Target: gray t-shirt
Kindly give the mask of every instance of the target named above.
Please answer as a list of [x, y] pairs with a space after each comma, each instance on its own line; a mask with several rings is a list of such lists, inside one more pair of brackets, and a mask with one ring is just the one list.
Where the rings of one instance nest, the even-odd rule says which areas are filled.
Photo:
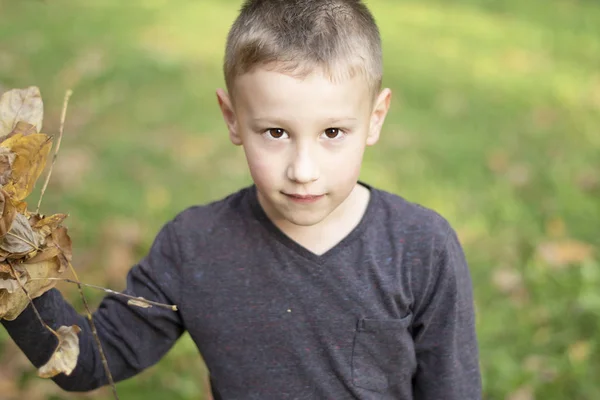
[[[253, 185], [214, 203], [188, 208], [163, 227], [146, 257], [128, 273], [126, 293], [178, 306], [178, 313], [155, 307], [145, 309], [128, 306], [123, 298], [107, 295], [93, 316], [115, 381], [126, 379], [159, 361], [186, 329], [190, 333], [209, 369], [215, 399], [389, 399], [474, 400], [482, 398], [470, 274], [457, 236], [446, 220], [434, 212], [389, 193], [371, 188], [371, 197], [365, 214], [358, 226], [336, 246], [322, 255], [315, 255], [282, 233], [267, 217], [257, 201], [256, 189]], [[69, 377], [61, 375], [53, 379], [66, 390], [87, 391], [108, 383], [86, 318], [76, 313], [55, 288], [34, 301], [45, 321], [52, 327], [76, 324], [84, 328], [80, 334], [81, 352], [77, 367]], [[56, 339], [43, 329], [29, 306], [15, 321], [2, 321], [11, 336], [36, 367], [44, 363], [52, 353]]]

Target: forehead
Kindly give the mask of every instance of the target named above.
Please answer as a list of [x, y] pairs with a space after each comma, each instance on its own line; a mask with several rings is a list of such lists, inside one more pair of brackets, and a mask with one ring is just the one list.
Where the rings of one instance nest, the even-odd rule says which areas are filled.
[[337, 81], [332, 81], [322, 71], [317, 70], [303, 77], [299, 77], [269, 69], [261, 68], [256, 68], [237, 77], [232, 88], [236, 111], [253, 116], [260, 116], [265, 113], [279, 115], [293, 113], [300, 116], [304, 113], [309, 113], [313, 116], [322, 114], [327, 117], [338, 114], [351, 115], [368, 110], [371, 99], [369, 87], [365, 79], [360, 75]]

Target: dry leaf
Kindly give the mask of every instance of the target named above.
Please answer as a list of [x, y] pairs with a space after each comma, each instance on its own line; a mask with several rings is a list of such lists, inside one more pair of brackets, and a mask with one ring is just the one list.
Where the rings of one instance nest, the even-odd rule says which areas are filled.
[[12, 270], [8, 264], [3, 263], [1, 264], [0, 265], [0, 274], [7, 274], [14, 277]]
[[0, 189], [0, 238], [4, 237], [10, 229], [17, 214], [17, 210], [8, 196], [4, 191]]
[[540, 257], [551, 266], [558, 268], [566, 266], [570, 264], [575, 264], [580, 263], [591, 257], [594, 252], [594, 248], [589, 244], [569, 239], [568, 239], [543, 243], [539, 245], [537, 250]]
[[53, 231], [57, 229], [60, 224], [67, 218], [67, 214], [56, 214], [49, 217], [46, 217], [40, 220], [35, 219], [32, 221], [31, 219], [29, 220], [32, 225], [33, 230], [36, 231], [44, 238], [50, 235]]
[[[38, 297], [55, 286], [57, 281], [53, 280], [41, 279], [38, 278], [56, 278], [60, 276], [59, 268], [60, 264], [56, 257], [53, 259], [33, 264], [27, 264], [26, 269], [29, 279], [24, 285], [32, 299]], [[26, 295], [21, 289], [10, 294], [5, 291], [0, 290], [0, 319], [13, 320], [28, 306], [29, 300]]]
[[576, 342], [569, 346], [568, 351], [568, 356], [571, 362], [574, 363], [585, 361], [589, 358], [592, 349], [591, 342], [581, 340]]
[[22, 134], [24, 136], [34, 134], [39, 132], [34, 125], [28, 123], [23, 121], [18, 121], [12, 132], [6, 137], [3, 138], [2, 142], [11, 137], [18, 134]]
[[514, 392], [507, 397], [507, 400], [534, 400], [535, 396], [533, 388], [529, 385], [526, 385], [521, 387], [515, 392]]
[[78, 334], [81, 330], [80, 326], [74, 325], [69, 327], [65, 326], [61, 326], [56, 332], [59, 342], [56, 349], [47, 363], [38, 369], [38, 375], [43, 378], [50, 378], [62, 373], [63, 373], [69, 376], [76, 366], [79, 353], [79, 341]]
[[4, 250], [10, 253], [10, 258], [19, 258], [39, 249], [39, 237], [32, 229], [27, 219], [24, 215], [17, 213], [11, 227], [10, 231], [4, 236], [0, 242], [0, 249]]
[[17, 280], [15, 279], [10, 278], [6, 279], [0, 278], [0, 289], [6, 289], [9, 293], [13, 293], [17, 290], [20, 290], [20, 286]]
[[69, 265], [72, 259], [72, 243], [67, 231], [66, 227], [61, 226], [54, 230], [49, 239], [50, 243], [47, 246], [53, 246], [57, 247], [60, 251], [58, 258], [60, 266], [59, 267], [59, 272], [63, 272]]
[[39, 89], [33, 86], [25, 89], [15, 89], [5, 92], [0, 98], [0, 136], [9, 135], [20, 120], [35, 126], [38, 132], [41, 131], [43, 118], [43, 103]]
[[12, 172], [12, 165], [16, 156], [11, 150], [0, 146], [0, 185], [4, 185], [8, 182]]
[[0, 146], [11, 150], [16, 156], [12, 166], [12, 173], [8, 183], [4, 186], [4, 190], [16, 201], [21, 201], [27, 197], [33, 189], [37, 180], [44, 169], [46, 164], [46, 160], [52, 146], [52, 142], [49, 136], [39, 133], [31, 134], [26, 136], [19, 133], [1, 142]]
[[495, 269], [492, 278], [493, 283], [501, 292], [506, 293], [511, 293], [521, 288], [523, 283], [521, 274], [516, 270], [508, 268], [498, 268], [500, 269]]
[[[59, 256], [61, 252], [57, 247], [53, 246], [46, 248], [39, 252], [34, 256], [24, 262], [25, 265], [38, 263], [44, 261], [50, 260], [54, 258]], [[60, 273], [64, 270], [61, 264]]]
[[[129, 299], [127, 303], [128, 305], [143, 308], [148, 308], [152, 307], [152, 305], [144, 301], [142, 301], [134, 299]], [[147, 300], [142, 297], [138, 297], [138, 299], [145, 300]]]

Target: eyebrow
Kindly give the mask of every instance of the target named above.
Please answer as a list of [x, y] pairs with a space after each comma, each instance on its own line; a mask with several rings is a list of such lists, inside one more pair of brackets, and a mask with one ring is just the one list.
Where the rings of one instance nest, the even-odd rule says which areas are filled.
[[[278, 125], [282, 125], [286, 124], [286, 121], [276, 117], [272, 118], [268, 117], [258, 117], [251, 120], [254, 123], [274, 123]], [[325, 123], [330, 124], [338, 123], [343, 122], [353, 122], [358, 120], [354, 117], [332, 117], [324, 120]]]

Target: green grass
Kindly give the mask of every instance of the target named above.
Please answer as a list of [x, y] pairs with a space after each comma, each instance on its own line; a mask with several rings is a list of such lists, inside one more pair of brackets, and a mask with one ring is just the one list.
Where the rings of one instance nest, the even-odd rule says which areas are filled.
[[[593, 382], [600, 374], [600, 265], [598, 255], [581, 262], [576, 261], [556, 268], [543, 254], [541, 244], [572, 239], [600, 248], [597, 231], [600, 218], [600, 5], [593, 1], [573, 0], [454, 0], [370, 0], [384, 37], [385, 84], [394, 91], [393, 105], [380, 143], [366, 153], [362, 179], [437, 210], [449, 219], [461, 236], [472, 271], [476, 295], [481, 356], [486, 400], [504, 399], [515, 393], [548, 400], [600, 398], [600, 386]], [[46, 104], [45, 132], [56, 134], [64, 90], [74, 88], [55, 178], [45, 196], [43, 212], [70, 212], [69, 227], [75, 240], [75, 260], [83, 280], [119, 288], [127, 268], [106, 265], [114, 245], [106, 236], [114, 226], [133, 225], [140, 236], [124, 252], [134, 259], [141, 257], [161, 225], [184, 207], [217, 199], [250, 182], [241, 150], [229, 145], [213, 91], [224, 83], [220, 71], [225, 36], [241, 1], [207, 0], [98, 1], [52, 0], [0, 0], [0, 88], [40, 86]], [[118, 386], [122, 399], [200, 399], [203, 367], [195, 347], [186, 335], [158, 365]], [[13, 371], [20, 395], [34, 400], [39, 381], [26, 366], [5, 367], [11, 344], [0, 331], [0, 365]], [[77, 398], [44, 388], [38, 398], [56, 399]], [[60, 286], [75, 305], [79, 304], [72, 287]], [[109, 391], [103, 390], [92, 397], [109, 400]], [[96, 304], [102, 296], [90, 292]], [[554, 246], [563, 255], [567, 247]]]

